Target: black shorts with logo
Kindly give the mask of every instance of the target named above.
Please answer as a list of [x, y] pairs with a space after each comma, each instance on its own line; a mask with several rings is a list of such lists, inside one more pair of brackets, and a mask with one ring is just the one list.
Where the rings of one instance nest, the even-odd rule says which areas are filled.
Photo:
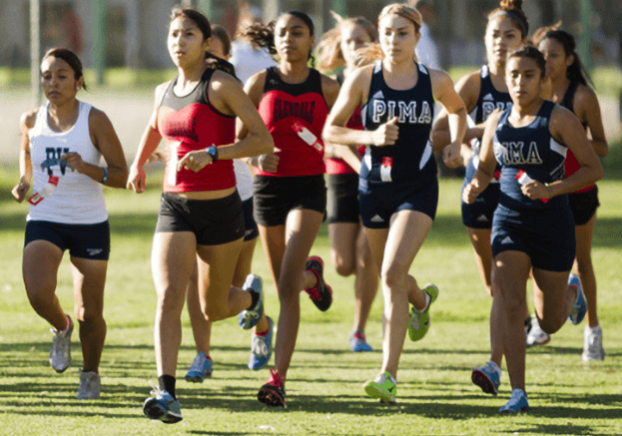
[[156, 228], [156, 232], [191, 232], [195, 234], [198, 245], [219, 245], [231, 242], [244, 237], [245, 228], [243, 204], [237, 191], [224, 198], [209, 200], [199, 200], [189, 199], [168, 193], [163, 193], [161, 200]]
[[45, 240], [59, 247], [62, 251], [69, 250], [71, 256], [80, 258], [105, 261], [109, 260], [110, 250], [110, 230], [108, 221], [95, 224], [64, 224], [45, 221], [32, 220], [27, 222], [24, 247], [28, 246], [32, 242], [39, 240]]

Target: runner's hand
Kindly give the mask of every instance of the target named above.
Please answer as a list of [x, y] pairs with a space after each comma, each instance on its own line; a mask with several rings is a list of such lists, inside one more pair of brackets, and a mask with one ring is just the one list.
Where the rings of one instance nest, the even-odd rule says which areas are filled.
[[212, 157], [207, 151], [203, 150], [189, 152], [178, 162], [177, 167], [177, 171], [181, 171], [184, 167], [189, 170], [196, 172], [198, 172], [206, 166], [212, 163]]
[[20, 183], [13, 188], [12, 193], [13, 196], [18, 203], [20, 203], [24, 200], [27, 193], [30, 188], [30, 183], [22, 181], [20, 181]]
[[462, 198], [465, 203], [470, 204], [474, 203], [476, 199], [483, 190], [479, 184], [478, 180], [474, 180], [465, 187], [462, 196]]
[[373, 145], [379, 146], [394, 145], [397, 140], [399, 136], [399, 127], [396, 125], [398, 118], [394, 117], [386, 123], [379, 126], [372, 134], [373, 141]]
[[145, 172], [143, 168], [132, 165], [130, 168], [130, 170], [128, 178], [127, 189], [130, 189], [139, 194], [145, 191], [146, 187], [146, 176]]

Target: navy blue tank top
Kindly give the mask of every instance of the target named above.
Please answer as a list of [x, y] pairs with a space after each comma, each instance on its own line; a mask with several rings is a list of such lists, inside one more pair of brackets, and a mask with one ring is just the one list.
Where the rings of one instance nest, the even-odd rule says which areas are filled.
[[[512, 101], [509, 93], [498, 91], [493, 85], [487, 65], [483, 65], [480, 70], [480, 93], [476, 105], [469, 115], [472, 122], [477, 125], [487, 120], [488, 116], [496, 109], [505, 110], [512, 107]], [[479, 155], [481, 143], [481, 138], [477, 138], [472, 141], [472, 156], [468, 163], [466, 170], [465, 179], [471, 181], [478, 167], [480, 158]]]
[[546, 203], [541, 200], [531, 200], [522, 193], [519, 178], [521, 170], [529, 177], [542, 183], [551, 183], [565, 178], [564, 166], [567, 150], [567, 146], [558, 142], [551, 136], [549, 129], [550, 118], [556, 104], [545, 100], [532, 123], [523, 127], [511, 127], [508, 122], [508, 118], [511, 112], [511, 108], [504, 111], [499, 120], [493, 141], [494, 155], [501, 168], [501, 190], [499, 204], [513, 210], [526, 210], [560, 208], [568, 207], [567, 197], [563, 195], [553, 197]]
[[437, 177], [437, 167], [432, 151], [432, 145], [429, 139], [434, 115], [434, 101], [430, 75], [424, 64], [416, 64], [418, 69], [418, 80], [413, 88], [406, 90], [395, 90], [387, 86], [383, 76], [383, 65], [380, 60], [375, 66], [371, 81], [368, 101], [362, 110], [363, 125], [365, 130], [372, 131], [394, 117], [398, 117], [399, 137], [394, 145], [386, 146], [368, 146], [360, 172], [361, 188], [364, 189], [367, 184], [371, 185], [389, 182], [407, 182], [413, 183], [427, 182]]

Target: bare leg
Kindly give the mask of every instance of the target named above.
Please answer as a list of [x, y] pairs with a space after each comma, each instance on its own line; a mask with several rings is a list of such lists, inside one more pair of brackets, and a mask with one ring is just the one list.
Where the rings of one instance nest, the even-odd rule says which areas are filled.
[[156, 315], [154, 338], [158, 376], [164, 375], [175, 376], [177, 363], [177, 358], [182, 337], [181, 318], [187, 287], [195, 262], [196, 237], [192, 232], [157, 232], [154, 237], [152, 256], [152, 271], [158, 299]]
[[356, 272], [356, 258], [357, 238], [360, 227], [358, 223], [333, 223], [329, 225], [329, 234], [331, 245], [331, 250], [330, 250], [332, 262], [338, 274], [344, 277], [348, 277]]
[[[523, 324], [526, 301], [526, 284], [531, 264], [528, 254], [518, 251], [505, 251], [495, 257], [492, 273], [492, 284], [495, 297], [495, 303], [502, 303], [502, 309], [500, 314], [502, 327], [501, 331], [503, 335], [502, 344], [513, 344], [505, 349], [505, 355], [512, 389], [522, 389], [525, 393], [525, 368], [526, 338]], [[497, 296], [501, 296], [501, 300], [497, 300]]]
[[539, 294], [534, 300], [539, 303], [535, 306], [537, 316], [542, 330], [550, 334], [557, 332], [563, 325], [570, 314], [573, 303], [577, 296], [577, 289], [568, 285], [568, 279], [569, 271], [563, 272], [556, 272], [533, 269], [533, 275], [537, 285], [535, 292]]
[[492, 262], [493, 264], [491, 241], [491, 229], [476, 229], [466, 227], [472, 244], [481, 279], [489, 295], [493, 296], [491, 281]]
[[27, 294], [31, 305], [38, 315], [42, 317], [58, 330], [63, 330], [67, 324], [67, 318], [55, 294], [57, 283], [57, 272], [63, 256], [63, 251], [55, 245], [47, 241], [37, 240], [30, 243], [24, 248], [23, 257], [23, 277]]
[[101, 260], [93, 260], [75, 257], [71, 257], [73, 279], [74, 283], [74, 308], [75, 316], [80, 326], [79, 332], [84, 362], [83, 371], [92, 371], [97, 373], [106, 336], [107, 328], [103, 315], [105, 282], [108, 262]]
[[[246, 278], [251, 272], [253, 256], [257, 240], [257, 238], [248, 241], [244, 241], [242, 247], [235, 270], [232, 285], [238, 288], [242, 287]], [[254, 328], [254, 332], [266, 332], [269, 328], [269, 323], [266, 317], [265, 309], [262, 316]]]
[[354, 330], [365, 331], [367, 321], [378, 290], [379, 275], [377, 266], [374, 261], [364, 228], [361, 225], [357, 240], [356, 260], [355, 297], [355, 305]]
[[411, 211], [401, 211], [392, 216], [390, 229], [366, 229], [369, 244], [375, 259], [380, 266], [382, 285], [385, 302], [385, 315], [387, 319], [387, 327], [383, 345], [383, 359], [382, 372], [388, 372], [396, 378], [401, 354], [408, 325], [409, 309], [408, 302], [412, 303], [419, 311], [426, 307], [426, 300], [424, 292], [419, 288], [416, 281], [408, 272], [433, 223], [432, 219], [423, 213]]
[[197, 253], [199, 280], [199, 295], [202, 310], [209, 321], [219, 321], [236, 315], [243, 310], [248, 309], [253, 301], [250, 292], [231, 286], [236, 266], [242, 246], [242, 238], [225, 244], [208, 246], [202, 245], [197, 246]]
[[198, 268], [196, 261], [194, 266], [187, 290], [187, 307], [191, 323], [197, 353], [202, 352], [208, 357], [210, 353], [211, 322], [206, 319], [201, 308], [199, 293]]
[[286, 226], [265, 227], [259, 226], [262, 240], [273, 276], [278, 277], [277, 284], [277, 290], [281, 304], [275, 348], [275, 365], [280, 376], [285, 377], [290, 364], [295, 346], [300, 320], [300, 293], [303, 289], [315, 286], [317, 279], [312, 272], [303, 269], [323, 219], [323, 215], [315, 211], [303, 209], [291, 211], [287, 218]]
[[582, 287], [587, 303], [588, 310], [587, 313], [587, 322], [590, 328], [594, 328], [598, 326], [599, 322], [597, 314], [597, 285], [591, 257], [592, 239], [596, 221], [596, 212], [587, 224], [575, 227], [576, 245], [576, 257], [574, 266], [581, 281]]

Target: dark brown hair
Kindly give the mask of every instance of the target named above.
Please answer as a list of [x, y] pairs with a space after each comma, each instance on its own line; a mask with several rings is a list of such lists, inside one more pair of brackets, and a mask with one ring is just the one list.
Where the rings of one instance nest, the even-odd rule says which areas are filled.
[[545, 77], [546, 62], [543, 54], [536, 48], [532, 46], [524, 46], [512, 52], [508, 56], [508, 60], [515, 57], [520, 58], [529, 58], [535, 61], [538, 67], [541, 71], [541, 77]]
[[[181, 6], [177, 6], [172, 9], [170, 17], [170, 24], [176, 19], [180, 17], [185, 17], [193, 21], [197, 26], [203, 35], [203, 39], [205, 40], [212, 37], [212, 28], [207, 17], [195, 9]], [[231, 64], [223, 59], [221, 59], [206, 51], [206, 58], [208, 59], [207, 63], [210, 68], [214, 68], [225, 72], [232, 75], [234, 74], [231, 68]]]
[[[83, 75], [83, 66], [78, 56], [72, 51], [66, 48], [61, 47], [57, 47], [49, 50], [45, 53], [42, 59], [44, 59], [51, 56], [60, 59], [64, 60], [74, 71], [74, 77], [76, 81], [80, 79]], [[85, 82], [82, 86], [86, 91], [87, 87]]]
[[529, 31], [529, 26], [527, 18], [522, 9], [523, 0], [501, 0], [500, 7], [495, 9], [489, 13], [488, 18], [489, 21], [494, 18], [500, 15], [505, 15], [515, 22], [521, 33], [522, 38], [528, 37]]

